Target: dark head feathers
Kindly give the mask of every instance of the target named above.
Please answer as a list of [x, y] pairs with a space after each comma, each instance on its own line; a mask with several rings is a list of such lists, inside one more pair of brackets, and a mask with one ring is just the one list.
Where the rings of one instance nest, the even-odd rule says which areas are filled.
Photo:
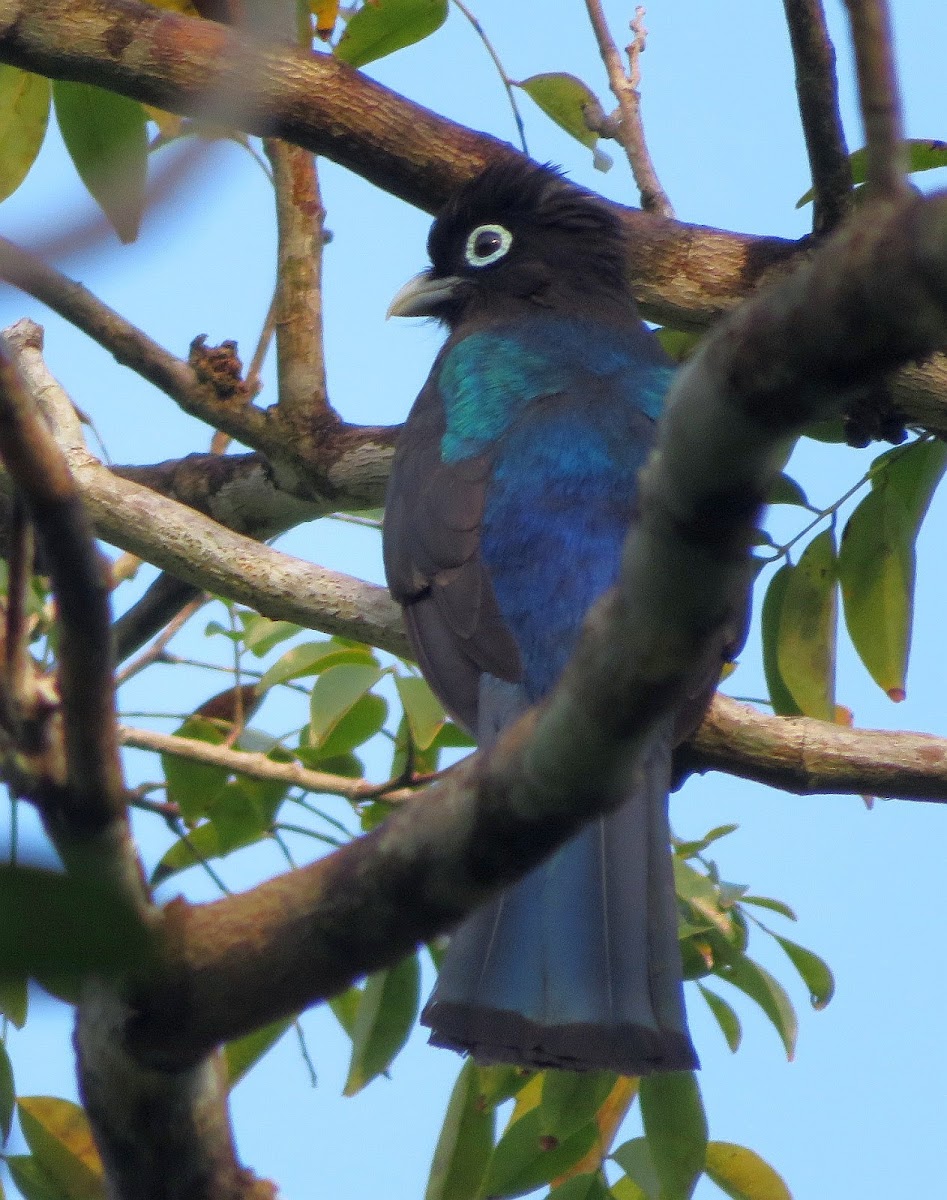
[[527, 233], [533, 254], [547, 253], [556, 269], [572, 269], [599, 288], [612, 288], [627, 294], [625, 279], [625, 237], [622, 221], [605, 200], [567, 180], [557, 168], [510, 156], [495, 161], [450, 197], [432, 227], [427, 244], [435, 275], [447, 275], [458, 269], [458, 256], [470, 231], [483, 224], [495, 223], [510, 229], [515, 237]]

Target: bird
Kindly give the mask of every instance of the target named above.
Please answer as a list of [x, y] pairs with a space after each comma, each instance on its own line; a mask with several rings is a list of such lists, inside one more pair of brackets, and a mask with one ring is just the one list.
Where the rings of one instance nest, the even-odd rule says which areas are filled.
[[[395, 294], [388, 315], [435, 318], [448, 335], [396, 442], [382, 528], [388, 588], [402, 607], [408, 636], [422, 673], [448, 713], [488, 749], [505, 727], [551, 691], [567, 664], [589, 608], [616, 582], [623, 543], [636, 516], [637, 476], [654, 446], [656, 425], [676, 367], [640, 317], [626, 279], [626, 235], [612, 205], [567, 180], [556, 168], [511, 155], [494, 161], [450, 196], [429, 230], [429, 267]], [[699, 1066], [686, 1021], [668, 812], [673, 746], [697, 725], [722, 666], [700, 672], [689, 705], [660, 725], [622, 802], [606, 816], [594, 820], [540, 866], [463, 921], [449, 941], [433, 993], [422, 1014], [434, 1044], [472, 1054], [476, 1062], [639, 1075]]]

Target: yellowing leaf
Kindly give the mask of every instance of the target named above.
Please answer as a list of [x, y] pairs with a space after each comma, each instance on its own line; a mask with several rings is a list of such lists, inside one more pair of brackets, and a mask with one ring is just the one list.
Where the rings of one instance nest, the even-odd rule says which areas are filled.
[[331, 37], [338, 19], [340, 5], [338, 0], [312, 0], [311, 10], [316, 19], [316, 34], [322, 41], [328, 41]]
[[84, 1110], [71, 1102], [56, 1097], [35, 1096], [20, 1098], [17, 1105], [21, 1128], [28, 1145], [43, 1172], [55, 1182], [69, 1200], [105, 1200], [103, 1169]]
[[0, 65], [0, 200], [5, 199], [19, 187], [36, 158], [45, 137], [52, 94], [50, 80], [9, 65]]
[[708, 1142], [705, 1165], [706, 1174], [733, 1200], [792, 1200], [791, 1193], [782, 1179], [773, 1168], [754, 1152], [745, 1147], [725, 1142]]

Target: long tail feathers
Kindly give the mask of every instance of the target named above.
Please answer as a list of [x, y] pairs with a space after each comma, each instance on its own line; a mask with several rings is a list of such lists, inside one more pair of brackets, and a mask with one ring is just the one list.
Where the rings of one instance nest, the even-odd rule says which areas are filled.
[[627, 1075], [691, 1069], [699, 1065], [686, 1027], [667, 808], [671, 753], [669, 738], [657, 740], [625, 803], [614, 813], [593, 823], [537, 870], [468, 919], [451, 940], [435, 990], [422, 1016], [434, 1044], [472, 1053], [478, 1061], [580, 1070], [609, 1069]]

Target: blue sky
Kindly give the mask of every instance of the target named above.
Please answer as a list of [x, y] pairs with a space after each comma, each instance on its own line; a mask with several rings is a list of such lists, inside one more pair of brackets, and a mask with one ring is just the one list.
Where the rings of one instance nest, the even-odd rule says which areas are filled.
[[[712, 1138], [750, 1145], [782, 1172], [797, 1200], [935, 1195], [942, 1187], [942, 1127], [947, 1059], [943, 1022], [945, 971], [941, 942], [944, 811], [935, 805], [878, 801], [869, 812], [858, 797], [793, 797], [718, 775], [690, 781], [672, 803], [675, 832], [688, 838], [727, 821], [741, 828], [715, 854], [724, 877], [791, 903], [801, 920], [786, 933], [824, 955], [836, 973], [837, 996], [826, 1011], [814, 1014], [777, 950], [757, 943], [758, 958], [789, 985], [802, 1020], [796, 1061], [787, 1065], [775, 1034], [753, 1007], [737, 1002], [745, 1030], [744, 1047], [733, 1057], [698, 999], [690, 1005]], [[808, 180], [781, 5], [731, 0], [654, 0], [646, 15], [651, 37], [642, 64], [645, 121], [657, 170], [682, 220], [795, 238], [808, 230], [809, 210], [794, 210]], [[289, 1035], [233, 1094], [239, 1148], [249, 1166], [280, 1181], [285, 1197], [384, 1195], [395, 1200], [421, 1195], [445, 1103], [460, 1061], [416, 1035], [391, 1072], [353, 1100], [341, 1099], [348, 1051], [331, 1015], [316, 1012], [304, 1020], [320, 1083], [311, 1089], [295, 1040]], [[236, 339], [248, 360], [269, 301], [273, 275], [273, 227], [269, 184], [245, 151], [229, 144], [213, 151], [207, 171], [146, 225], [139, 244], [65, 264], [67, 270], [180, 355], [196, 334]], [[351, 422], [394, 422], [402, 418], [428, 371], [440, 334], [422, 323], [383, 321], [390, 295], [423, 264], [427, 219], [330, 163], [321, 176], [333, 240], [326, 253], [326, 344], [332, 400]], [[35, 303], [6, 290], [0, 298], [2, 324], [29, 313], [47, 326], [47, 360], [82, 409], [91, 414], [113, 460], [151, 462], [206, 448], [207, 432]], [[942, 694], [947, 657], [943, 636], [945, 500], [936, 497], [921, 538], [913, 658], [906, 701], [895, 709], [847, 650], [840, 655], [839, 701], [853, 708], [858, 725], [947, 732]], [[512, 140], [515, 130], [494, 68], [465, 20], [453, 10], [446, 26], [430, 40], [369, 68], [372, 76], [454, 119]], [[514, 79], [550, 69], [581, 75], [606, 101], [605, 81], [582, 6], [480, 0], [475, 9]], [[910, 136], [944, 137], [942, 59], [947, 22], [939, 5], [893, 0], [897, 47]], [[37, 239], [84, 201], [68, 160], [52, 143], [23, 189], [3, 206], [0, 231], [19, 240]], [[49, 1005], [11, 1044], [20, 1092], [74, 1095], [66, 1015]], [[295, 531], [281, 543], [294, 553], [366, 578], [381, 579], [376, 534], [322, 521]], [[619, 160], [608, 176], [592, 170], [590, 154], [557, 131], [523, 96], [530, 151], [614, 199], [635, 202], [627, 167]], [[817, 503], [827, 504], [863, 473], [873, 454], [808, 445], [790, 467]], [[185, 709], [224, 684], [158, 669], [122, 698], [125, 708]], [[841, 2], [828, 4], [840, 58], [844, 114], [851, 148], [861, 145]], [[739, 695], [763, 694], [753, 641], [728, 689]], [[238, 888], [279, 862], [263, 856], [225, 875]], [[145, 855], [153, 862], [166, 843], [162, 830], [140, 821]], [[153, 778], [155, 768], [140, 754], [129, 761], [132, 779]], [[192, 872], [181, 880], [193, 896], [209, 896], [205, 881]], [[630, 7], [606, 4], [618, 37]], [[182, 652], [206, 653], [199, 632], [181, 641]], [[704, 1181], [698, 1200], [721, 1194]]]

